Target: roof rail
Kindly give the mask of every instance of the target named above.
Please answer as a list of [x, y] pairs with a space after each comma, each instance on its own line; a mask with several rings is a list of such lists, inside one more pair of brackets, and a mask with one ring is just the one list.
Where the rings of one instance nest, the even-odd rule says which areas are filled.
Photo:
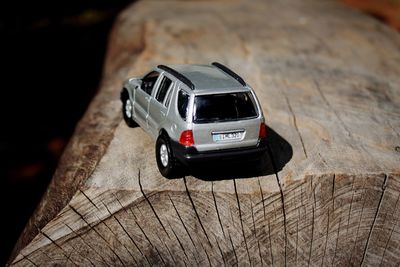
[[222, 64], [217, 62], [212, 62], [214, 63], [210, 64], [216, 67], [232, 77], [240, 83], [241, 85], [246, 86], [246, 82], [237, 74], [227, 67]]
[[158, 65], [157, 67], [160, 69], [165, 71], [169, 73], [177, 78], [186, 85], [192, 90], [196, 89], [195, 88], [194, 84], [186, 77], [177, 71], [167, 66], [163, 65]]

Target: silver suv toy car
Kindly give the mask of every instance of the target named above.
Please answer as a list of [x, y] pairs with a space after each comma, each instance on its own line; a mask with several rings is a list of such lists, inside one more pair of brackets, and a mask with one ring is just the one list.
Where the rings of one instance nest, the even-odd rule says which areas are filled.
[[156, 140], [155, 150], [157, 163], [160, 173], [166, 177], [173, 177], [181, 164], [188, 166], [194, 163], [210, 160], [231, 159], [258, 159], [266, 150], [266, 128], [261, 107], [253, 90], [241, 77], [222, 64], [215, 62], [210, 65], [176, 65], [170, 66], [160, 65], [142, 77], [129, 78], [124, 84], [121, 94], [121, 100], [123, 104], [123, 115], [128, 126], [133, 127], [139, 125]]

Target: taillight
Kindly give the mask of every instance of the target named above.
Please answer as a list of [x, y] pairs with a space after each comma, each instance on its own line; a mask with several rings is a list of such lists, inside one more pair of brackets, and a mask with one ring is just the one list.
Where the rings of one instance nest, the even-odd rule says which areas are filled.
[[194, 139], [192, 130], [186, 130], [182, 132], [179, 141], [179, 143], [187, 147], [195, 145], [194, 144]]
[[260, 125], [259, 134], [259, 139], [263, 139], [266, 138], [267, 134], [267, 132], [265, 123], [261, 123]]

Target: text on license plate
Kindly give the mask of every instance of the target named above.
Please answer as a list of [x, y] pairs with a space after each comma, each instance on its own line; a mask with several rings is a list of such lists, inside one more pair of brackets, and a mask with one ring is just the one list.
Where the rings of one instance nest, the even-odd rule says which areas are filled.
[[237, 140], [241, 139], [243, 135], [243, 131], [239, 131], [241, 132], [237, 132], [219, 133], [215, 133], [211, 136], [213, 136], [213, 141], [217, 142], [220, 141]]

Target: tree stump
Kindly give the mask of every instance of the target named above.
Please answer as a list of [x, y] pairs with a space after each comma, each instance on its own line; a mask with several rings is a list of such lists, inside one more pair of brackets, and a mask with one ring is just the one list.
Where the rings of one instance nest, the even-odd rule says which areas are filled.
[[[339, 266], [370, 265], [398, 266], [400, 262], [400, 204], [400, 35], [379, 22], [334, 1], [295, 0], [261, 1], [138, 1], [120, 14], [111, 35], [101, 88], [78, 125], [47, 191], [16, 245], [8, 264], [19, 266], [66, 265], [100, 266], [105, 265], [132, 266], [164, 265], [179, 266], [232, 266], [335, 265]], [[211, 164], [182, 178], [169, 180], [161, 176], [157, 169], [153, 141], [139, 128], [128, 128], [122, 120], [119, 96], [123, 79], [141, 74], [158, 64], [187, 63], [208, 63], [219, 60], [239, 73], [255, 90], [260, 99], [268, 126], [269, 149], [262, 166], [218, 164]]]

